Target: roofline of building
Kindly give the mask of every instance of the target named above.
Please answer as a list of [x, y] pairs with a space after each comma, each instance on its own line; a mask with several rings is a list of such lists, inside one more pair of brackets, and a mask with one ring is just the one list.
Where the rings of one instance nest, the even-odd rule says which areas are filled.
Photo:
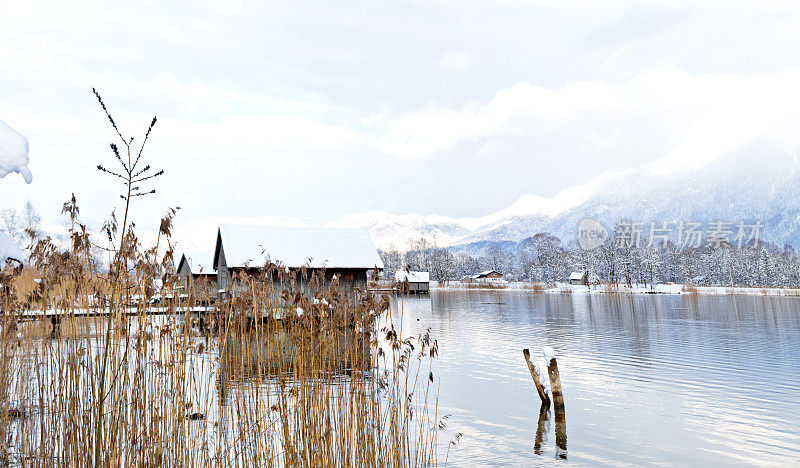
[[[372, 270], [377, 267], [327, 267], [323, 266], [319, 267], [310, 266], [306, 266], [298, 267], [291, 266], [287, 267], [283, 267], [292, 270], [299, 270], [303, 268], [310, 270], [355, 270], [359, 271]], [[263, 266], [228, 266], [227, 269], [230, 270], [257, 270], [263, 268]], [[383, 270], [384, 268], [377, 266], [378, 270]]]
[[[184, 263], [188, 263], [188, 260], [185, 254], [186, 253], [183, 253], [179, 262], [177, 266], [176, 271], [180, 271]], [[190, 274], [191, 272], [191, 265], [190, 267]]]
[[[217, 230], [217, 238], [215, 243], [215, 247], [213, 261], [213, 270], [218, 272], [219, 259], [220, 251], [222, 246], [221, 231], [221, 226], [219, 226]], [[374, 265], [372, 266], [363, 266], [341, 267], [306, 267], [304, 268], [317, 269], [328, 269], [365, 270], [370, 270], [377, 268], [382, 271], [385, 267]], [[237, 269], [260, 268], [260, 266], [235, 266], [227, 265], [228, 270]], [[289, 269], [299, 269], [303, 267], [288, 266]], [[252, 226], [256, 228], [260, 226]], [[337, 229], [336, 227], [331, 229]]]

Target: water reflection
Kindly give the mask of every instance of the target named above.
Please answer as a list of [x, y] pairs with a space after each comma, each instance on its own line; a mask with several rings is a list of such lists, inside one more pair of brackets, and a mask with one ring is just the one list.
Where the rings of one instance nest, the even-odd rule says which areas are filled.
[[542, 443], [547, 440], [547, 434], [549, 431], [549, 405], [542, 404], [540, 407], [536, 436], [534, 446], [534, 453], [541, 456], [544, 452], [542, 449]]
[[[567, 460], [567, 440], [565, 412], [563, 407], [557, 407], [553, 409], [555, 424], [555, 454], [556, 458]], [[547, 441], [547, 435], [550, 430], [550, 406], [543, 403], [540, 407], [534, 446], [534, 454], [539, 455], [543, 455], [548, 452], [543, 448], [543, 443]]]
[[[369, 369], [371, 355], [370, 334], [357, 332], [351, 329], [345, 329], [329, 332], [322, 336], [306, 333], [293, 333], [290, 328], [283, 326], [264, 327], [245, 331], [234, 330], [229, 332], [223, 344], [219, 349], [219, 358], [225, 379], [240, 382], [258, 377], [275, 376], [291, 372], [296, 365], [300, 365], [321, 368], [324, 364], [310, 360], [312, 356], [326, 356], [324, 368], [347, 374], [357, 369], [363, 371]], [[321, 346], [328, 349], [320, 350]]]
[[[404, 298], [394, 306], [403, 316], [404, 333], [414, 333], [430, 326], [441, 347], [436, 372], [441, 378], [439, 397], [441, 412], [451, 414], [450, 429], [465, 433], [459, 446], [450, 452], [451, 465], [527, 465], [566, 456], [566, 421], [561, 432], [553, 411], [548, 416], [534, 410], [539, 400], [520, 350], [548, 345], [556, 348], [566, 404], [570, 407], [569, 460], [580, 465], [653, 464], [793, 464], [800, 458], [800, 329], [799, 298], [783, 297], [647, 295], [568, 295], [496, 292], [433, 292], [429, 298]], [[548, 434], [556, 440], [548, 445]]]

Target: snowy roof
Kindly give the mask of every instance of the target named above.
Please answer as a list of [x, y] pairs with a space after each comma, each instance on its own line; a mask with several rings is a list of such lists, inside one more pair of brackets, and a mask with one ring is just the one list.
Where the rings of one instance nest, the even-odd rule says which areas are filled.
[[317, 268], [353, 268], [370, 269], [376, 267], [383, 268], [383, 264], [367, 230], [363, 229], [330, 228], [316, 227], [281, 227], [263, 226], [221, 225], [219, 228], [213, 263], [215, 270], [218, 266], [221, 247], [228, 267], [263, 266], [267, 260], [275, 263], [279, 262], [288, 268], [298, 268], [302, 266]]
[[410, 283], [430, 282], [429, 272], [424, 272], [412, 271], [408, 272], [404, 270], [399, 270], [401, 271], [396, 271], [395, 276], [396, 281], [401, 282], [407, 281]]
[[471, 278], [476, 279], [480, 278], [485, 277], [493, 273], [498, 273], [496, 274], [500, 275], [500, 273], [494, 270], [487, 270], [471, 276]]
[[584, 273], [582, 272], [572, 272], [570, 275], [570, 280], [579, 280], [583, 279], [584, 275]]
[[177, 266], [177, 270], [180, 270], [183, 263], [186, 262], [192, 275], [207, 274], [214, 274], [213, 269], [208, 266], [208, 265], [212, 259], [212, 253], [206, 253], [198, 254], [192, 253], [184, 253], [181, 258]]
[[7, 234], [0, 232], [0, 270], [5, 266], [6, 262], [9, 258], [23, 262], [25, 261], [26, 257], [16, 242]]

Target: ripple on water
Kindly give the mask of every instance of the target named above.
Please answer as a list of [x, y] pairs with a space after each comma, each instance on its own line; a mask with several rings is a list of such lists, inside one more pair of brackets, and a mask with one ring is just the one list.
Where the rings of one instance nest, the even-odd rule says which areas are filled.
[[[565, 295], [472, 291], [468, 292], [434, 292], [427, 298], [403, 299], [404, 333], [416, 333], [430, 326], [441, 350], [433, 371], [441, 380], [439, 391], [440, 414], [450, 413], [448, 433], [464, 432], [463, 441], [448, 454], [452, 466], [548, 464], [558, 462], [552, 419], [540, 455], [533, 452], [539, 415], [537, 398], [520, 350], [528, 347], [537, 358], [542, 345], [553, 346], [558, 354], [566, 404], [567, 459], [578, 464], [616, 466], [710, 464], [796, 464], [800, 457], [800, 298], [729, 296], [679, 296]], [[446, 446], [450, 438], [446, 435], [439, 439]]]

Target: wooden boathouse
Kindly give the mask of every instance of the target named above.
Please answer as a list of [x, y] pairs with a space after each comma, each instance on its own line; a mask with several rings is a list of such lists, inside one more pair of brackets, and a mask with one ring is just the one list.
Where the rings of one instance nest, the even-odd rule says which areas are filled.
[[430, 277], [429, 272], [415, 271], [400, 270], [395, 273], [396, 289], [398, 293], [417, 294], [428, 294], [430, 290]]
[[213, 267], [217, 274], [217, 287], [219, 291], [230, 290], [231, 282], [237, 272], [254, 273], [267, 264], [275, 264], [290, 271], [305, 268], [312, 273], [322, 271], [327, 285], [335, 277], [343, 290], [366, 289], [369, 275], [376, 269], [383, 270], [383, 264], [367, 230], [361, 229], [314, 227], [277, 227], [267, 226], [221, 225], [218, 230], [213, 259]]
[[[210, 267], [211, 254], [192, 254], [188, 255], [183, 253], [176, 269], [179, 279], [179, 294], [188, 294], [191, 288], [195, 288], [195, 293], [199, 298], [203, 298], [207, 297], [211, 300], [215, 299], [217, 294], [217, 275]], [[202, 259], [206, 259], [208, 266], [202, 264]]]

